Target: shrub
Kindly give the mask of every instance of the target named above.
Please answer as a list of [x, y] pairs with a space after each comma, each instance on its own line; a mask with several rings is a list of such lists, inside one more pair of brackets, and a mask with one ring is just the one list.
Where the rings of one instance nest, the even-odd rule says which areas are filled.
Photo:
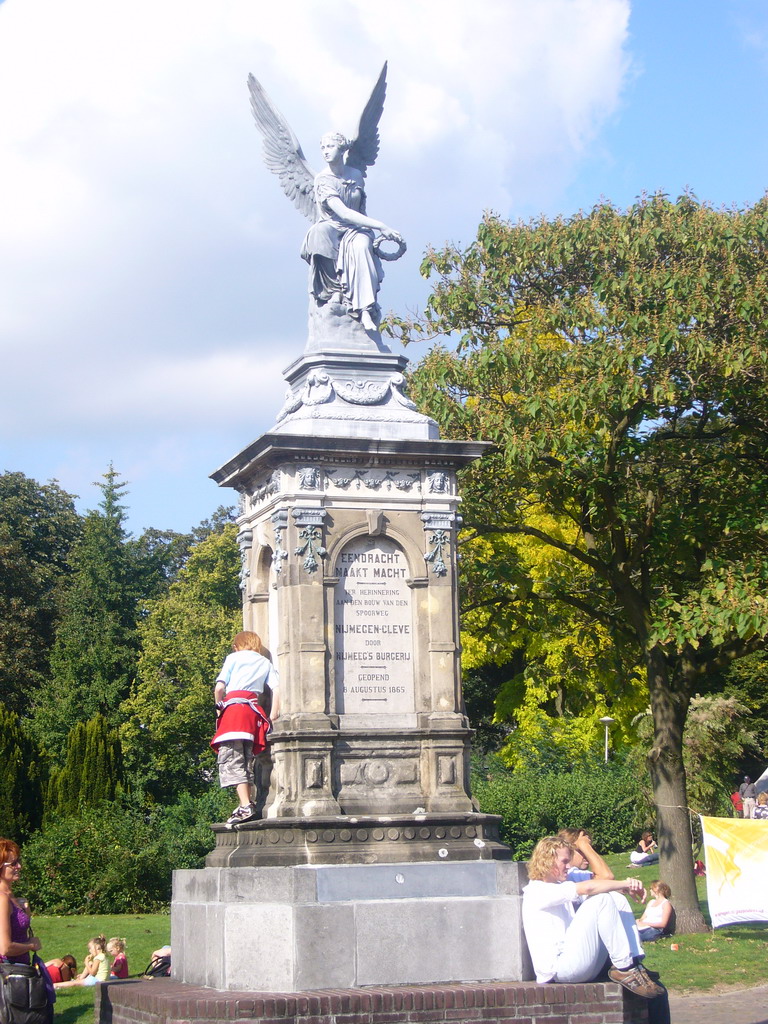
[[76, 815], [55, 817], [24, 846], [24, 893], [37, 913], [61, 914], [104, 913], [141, 913], [163, 908], [170, 902], [173, 869], [201, 867], [215, 840], [209, 822], [222, 819], [223, 801], [229, 811], [231, 796], [214, 791], [196, 799], [184, 795], [177, 806], [144, 812], [121, 801], [83, 809]]
[[605, 853], [631, 849], [637, 832], [646, 822], [646, 809], [638, 800], [636, 776], [629, 768], [619, 762], [591, 767], [579, 767], [570, 772], [548, 773], [512, 772], [497, 758], [488, 758], [473, 765], [473, 791], [482, 812], [501, 815], [501, 839], [510, 846], [516, 859], [526, 859], [539, 839], [565, 826], [586, 828], [591, 834], [595, 848]]

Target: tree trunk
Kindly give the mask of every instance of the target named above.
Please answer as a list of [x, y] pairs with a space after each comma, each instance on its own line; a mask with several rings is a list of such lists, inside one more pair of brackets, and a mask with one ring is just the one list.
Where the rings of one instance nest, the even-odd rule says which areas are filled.
[[686, 780], [683, 759], [683, 732], [690, 696], [687, 692], [675, 692], [671, 684], [669, 668], [662, 650], [656, 645], [646, 652], [648, 681], [654, 724], [654, 743], [647, 757], [656, 807], [661, 879], [671, 886], [677, 933], [707, 932], [708, 928], [699, 907], [693, 868], [692, 835], [687, 799]]

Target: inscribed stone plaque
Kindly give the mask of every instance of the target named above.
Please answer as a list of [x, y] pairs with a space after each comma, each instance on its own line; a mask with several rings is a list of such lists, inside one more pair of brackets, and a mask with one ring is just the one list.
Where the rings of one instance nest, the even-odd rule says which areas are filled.
[[337, 710], [341, 714], [374, 714], [409, 713], [414, 711], [413, 637], [411, 591], [406, 582], [407, 562], [402, 550], [392, 541], [379, 537], [360, 537], [350, 542], [340, 554], [335, 570], [337, 578], [334, 594], [334, 658]]

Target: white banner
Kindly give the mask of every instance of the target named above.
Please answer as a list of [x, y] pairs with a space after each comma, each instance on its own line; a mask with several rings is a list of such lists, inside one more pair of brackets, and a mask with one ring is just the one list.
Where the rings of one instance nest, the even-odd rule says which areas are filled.
[[768, 872], [768, 820], [733, 819], [701, 816], [707, 871], [707, 894], [712, 927], [749, 922], [768, 921], [768, 885], [766, 879]]

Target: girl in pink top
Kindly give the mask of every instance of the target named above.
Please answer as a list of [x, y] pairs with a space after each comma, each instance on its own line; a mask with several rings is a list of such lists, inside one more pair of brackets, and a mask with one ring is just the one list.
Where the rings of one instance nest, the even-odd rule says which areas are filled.
[[126, 954], [126, 942], [124, 938], [114, 937], [107, 942], [106, 951], [110, 956], [114, 958], [110, 972], [110, 979], [127, 979], [129, 976], [128, 964]]

